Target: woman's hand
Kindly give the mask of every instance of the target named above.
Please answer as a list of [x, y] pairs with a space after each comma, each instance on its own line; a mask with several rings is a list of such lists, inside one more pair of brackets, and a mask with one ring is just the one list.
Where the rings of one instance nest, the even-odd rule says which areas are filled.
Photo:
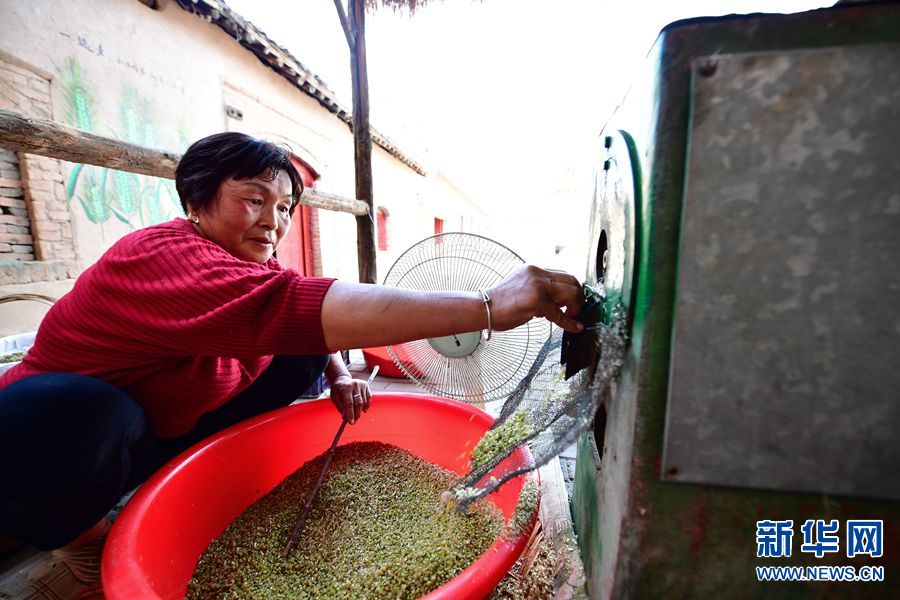
[[361, 414], [369, 409], [371, 401], [371, 393], [368, 383], [363, 380], [354, 379], [348, 375], [340, 375], [331, 382], [331, 400], [342, 415], [350, 424], [354, 424]]
[[582, 286], [575, 277], [560, 271], [546, 270], [530, 265], [524, 265], [489, 290], [492, 325], [493, 329], [501, 331], [513, 328], [526, 322], [535, 317], [546, 318], [569, 332], [576, 333], [584, 328], [573, 318], [578, 315], [584, 301]]

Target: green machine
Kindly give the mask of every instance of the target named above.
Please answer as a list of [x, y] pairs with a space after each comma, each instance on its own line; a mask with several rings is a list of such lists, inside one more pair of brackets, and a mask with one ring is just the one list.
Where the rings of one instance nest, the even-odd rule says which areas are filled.
[[[900, 3], [882, 2], [841, 6], [792, 15], [759, 14], [677, 22], [663, 29], [642, 72], [600, 136], [587, 282], [603, 290], [607, 303], [624, 306], [628, 316], [629, 351], [590, 432], [579, 440], [573, 511], [591, 598], [900, 597], [900, 109]], [[759, 567], [799, 567], [792, 582], [760, 581]], [[860, 577], [881, 581], [809, 581]]]

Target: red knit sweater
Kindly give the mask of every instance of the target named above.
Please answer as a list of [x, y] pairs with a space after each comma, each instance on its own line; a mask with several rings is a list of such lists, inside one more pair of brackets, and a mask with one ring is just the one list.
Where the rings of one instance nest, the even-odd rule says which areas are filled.
[[0, 389], [29, 375], [51, 372], [79, 373], [96, 377], [123, 389], [144, 407], [150, 423], [159, 437], [174, 437], [189, 431], [203, 413], [215, 409], [250, 385], [268, 367], [274, 354], [319, 354], [328, 352], [321, 324], [321, 303], [333, 279], [303, 277], [293, 270], [284, 268], [273, 258], [263, 265], [234, 258], [221, 247], [197, 234], [189, 222], [180, 218], [170, 222], [148, 227], [124, 236], [78, 278], [72, 291], [58, 301], [42, 321], [35, 342], [22, 363], [0, 376]]

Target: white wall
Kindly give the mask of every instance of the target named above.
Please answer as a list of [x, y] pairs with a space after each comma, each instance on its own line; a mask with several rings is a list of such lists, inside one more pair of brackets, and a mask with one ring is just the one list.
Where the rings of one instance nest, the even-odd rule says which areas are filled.
[[[171, 3], [162, 11], [152, 10], [136, 0], [94, 0], [76, 3], [60, 0], [0, 1], [3, 28], [0, 50], [50, 75], [52, 119], [102, 135], [181, 153], [193, 140], [227, 129], [246, 131], [288, 143], [321, 174], [319, 190], [354, 197], [353, 146], [349, 126], [262, 63], [222, 30]], [[62, 163], [62, 181], [73, 185], [72, 207], [75, 254], [80, 269], [89, 266], [117, 239], [133, 229], [182, 215], [173, 182], [86, 166], [74, 172], [75, 165]], [[431, 233], [435, 215], [446, 219], [451, 230], [460, 220], [475, 224], [484, 214], [437, 172], [422, 176], [376, 145], [373, 162], [376, 205], [386, 207], [391, 215], [391, 249], [377, 255], [380, 281], [398, 252]], [[357, 280], [355, 219], [349, 214], [319, 211], [323, 274]], [[40, 321], [40, 307], [16, 309], [32, 315], [17, 317], [14, 323], [0, 315], [0, 332]], [[104, 193], [103, 210], [92, 212], [87, 208], [99, 189]], [[225, 105], [235, 105], [245, 112], [243, 120], [228, 119]], [[72, 283], [58, 282], [51, 286], [58, 296]]]

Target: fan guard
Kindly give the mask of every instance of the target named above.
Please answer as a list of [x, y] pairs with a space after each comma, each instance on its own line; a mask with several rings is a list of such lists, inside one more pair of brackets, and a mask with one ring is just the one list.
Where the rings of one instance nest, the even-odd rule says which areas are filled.
[[[413, 341], [387, 347], [397, 366], [411, 379], [433, 394], [473, 403], [501, 399], [509, 395], [524, 377], [550, 334], [550, 323], [542, 318], [533, 320], [509, 331], [494, 331], [490, 340], [484, 340], [480, 331]], [[390, 268], [384, 280], [384, 285], [416, 291], [476, 291], [492, 287], [524, 262], [520, 256], [500, 243], [479, 235], [453, 232], [440, 234], [422, 240], [404, 252]]]

